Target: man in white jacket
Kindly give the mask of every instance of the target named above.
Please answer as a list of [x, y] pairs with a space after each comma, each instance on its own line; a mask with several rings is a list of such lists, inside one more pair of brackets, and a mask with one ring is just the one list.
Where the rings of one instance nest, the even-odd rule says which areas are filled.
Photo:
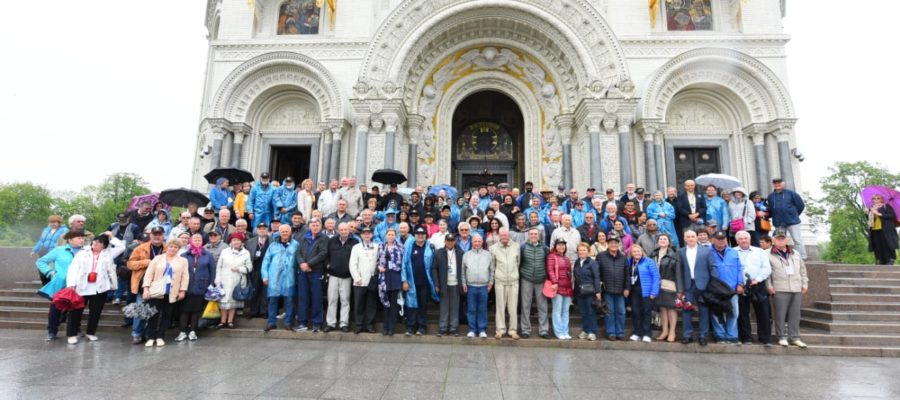
[[359, 232], [363, 242], [357, 244], [352, 248], [349, 267], [353, 283], [353, 292], [356, 327], [355, 332], [357, 334], [363, 331], [370, 333], [375, 333], [374, 322], [376, 311], [378, 294], [376, 273], [377, 247], [373, 242], [373, 232], [371, 228], [365, 227]]

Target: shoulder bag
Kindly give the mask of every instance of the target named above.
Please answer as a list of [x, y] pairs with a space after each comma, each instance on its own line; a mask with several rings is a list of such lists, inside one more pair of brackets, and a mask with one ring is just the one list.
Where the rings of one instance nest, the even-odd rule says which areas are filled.
[[244, 285], [241, 284], [245, 282], [245, 275], [241, 273], [241, 281], [235, 287], [232, 293], [232, 298], [237, 301], [248, 301], [255, 297], [256, 291], [254, 286], [248, 282]]
[[[558, 291], [558, 287], [554, 289], [552, 281], [548, 277], [545, 281], [543, 286], [542, 293], [544, 296], [550, 299], [556, 297]], [[559, 276], [559, 268], [557, 263], [556, 268], [556, 272], [558, 278]]]

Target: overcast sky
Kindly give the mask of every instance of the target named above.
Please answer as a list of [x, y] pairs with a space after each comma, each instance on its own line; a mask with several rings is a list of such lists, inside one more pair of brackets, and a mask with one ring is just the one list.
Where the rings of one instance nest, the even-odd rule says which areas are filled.
[[[0, 51], [4, 55], [0, 77], [0, 124], [5, 146], [0, 162], [0, 182], [30, 181], [48, 186], [52, 190], [72, 190], [101, 181], [108, 174], [121, 171], [139, 173], [154, 190], [189, 185], [207, 55], [204, 21], [205, 0], [159, 0], [148, 2], [47, 0], [6, 2], [0, 21]], [[790, 0], [784, 25], [793, 38], [788, 46], [789, 84], [799, 120], [796, 127], [800, 151], [807, 157], [801, 168], [805, 189], [815, 191], [818, 182], [835, 161], [872, 160], [900, 172], [900, 159], [890, 145], [900, 144], [894, 118], [900, 111], [895, 97], [900, 93], [896, 49], [896, 19], [900, 12], [900, 2], [884, 0], [865, 2], [865, 16], [822, 2]]]

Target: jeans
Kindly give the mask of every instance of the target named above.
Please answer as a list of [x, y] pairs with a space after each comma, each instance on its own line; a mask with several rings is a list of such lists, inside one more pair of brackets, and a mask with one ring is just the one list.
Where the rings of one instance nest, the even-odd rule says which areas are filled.
[[[321, 326], [323, 320], [323, 311], [322, 272], [315, 271], [307, 272], [300, 271], [299, 275], [298, 284], [299, 311], [298, 314], [299, 322], [298, 326], [306, 326], [310, 319], [310, 314], [309, 309], [312, 308], [311, 317], [313, 325]], [[269, 309], [272, 309], [270, 304]]]
[[752, 338], [752, 328], [750, 318], [750, 312], [752, 308], [756, 316], [758, 339], [761, 344], [770, 343], [771, 337], [770, 305], [766, 282], [764, 281], [744, 289], [747, 291], [752, 291], [757, 294], [759, 301], [755, 302], [751, 301], [750, 296], [740, 296], [739, 301], [739, 318], [738, 329], [739, 339], [743, 342], [750, 342]]
[[[144, 334], [146, 329], [147, 321], [136, 318], [132, 320], [132, 337], [137, 338], [141, 338]], [[144, 303], [143, 297], [140, 292], [135, 296], [135, 303], [140, 304]]]
[[552, 300], [552, 323], [554, 332], [557, 338], [561, 338], [569, 336], [569, 308], [571, 304], [572, 297], [557, 294]]
[[[279, 308], [279, 297], [273, 297], [268, 297], [267, 316], [267, 326], [277, 326], [277, 316]], [[292, 321], [294, 320], [294, 297], [283, 296], [285, 312], [283, 323], [285, 328], [291, 328]]]
[[[97, 294], [88, 296], [84, 296], [85, 304], [89, 311], [88, 321], [86, 333], [93, 336], [96, 333], [100, 318], [107, 296], [107, 292]], [[81, 320], [84, 312], [84, 308], [69, 311], [67, 322], [67, 337], [75, 337], [80, 331]]]
[[331, 276], [328, 282], [328, 306], [326, 316], [327, 325], [333, 328], [338, 326], [338, 305], [340, 305], [340, 316], [339, 327], [349, 326], [350, 310], [350, 298], [352, 282], [352, 278], [342, 278]]
[[469, 325], [469, 332], [481, 333], [486, 332], [487, 326], [487, 314], [488, 292], [487, 286], [473, 286], [469, 285], [467, 294], [468, 308], [467, 316]]
[[123, 277], [118, 277], [118, 287], [113, 294], [113, 299], [118, 299], [123, 301], [127, 300], [130, 294], [130, 280], [122, 278]]
[[592, 334], [597, 334], [598, 328], [598, 324], [595, 310], [592, 304], [592, 302], [595, 297], [594, 295], [587, 295], [577, 297], [577, 302], [582, 318], [582, 329], [585, 333]]
[[730, 300], [732, 307], [732, 312], [724, 315], [724, 321], [723, 321], [722, 315], [713, 315], [713, 327], [714, 335], [717, 340], [726, 341], [738, 341], [738, 334], [737, 323], [739, 312], [738, 297], [737, 295], [733, 295]]
[[609, 313], [604, 319], [607, 336], [624, 336], [625, 312], [625, 299], [623, 294], [614, 294], [604, 293], [609, 309]]
[[427, 322], [426, 313], [426, 307], [430, 292], [430, 288], [428, 284], [423, 285], [415, 285], [417, 308], [412, 308], [406, 307], [406, 312], [405, 316], [407, 321], [407, 330], [414, 332], [418, 330], [425, 331]]
[[521, 325], [521, 332], [528, 335], [532, 334], [530, 315], [532, 300], [535, 302], [538, 313], [539, 334], [547, 334], [549, 330], [547, 298], [542, 294], [542, 283], [533, 283], [523, 278], [520, 283], [520, 289], [522, 306]]
[[[699, 338], [705, 340], [708, 335], [709, 327], [710, 323], [709, 318], [709, 311], [708, 307], [699, 303], [700, 292], [697, 288], [693, 279], [690, 283], [690, 288], [684, 292], [686, 301], [691, 303], [695, 309], [699, 309]], [[691, 338], [693, 334], [692, 318], [694, 311], [683, 311], [683, 338]]]

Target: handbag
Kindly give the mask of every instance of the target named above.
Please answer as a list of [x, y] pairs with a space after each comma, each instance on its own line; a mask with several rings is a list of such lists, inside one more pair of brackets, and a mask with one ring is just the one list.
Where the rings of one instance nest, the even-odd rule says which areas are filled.
[[743, 216], [746, 210], [747, 200], [744, 200], [742, 211], [739, 217], [732, 220], [729, 225], [731, 232], [737, 232], [745, 230], [745, 225], [744, 221]]
[[579, 293], [583, 296], [588, 295], [592, 295], [596, 294], [596, 291], [594, 287], [593, 283], [583, 283], [578, 285]]
[[[550, 299], [555, 298], [558, 292], [558, 287], [554, 289], [552, 281], [549, 278], [545, 280], [542, 290], [542, 294], [546, 297]], [[557, 263], [556, 268], [556, 273], [559, 277], [559, 268]]]
[[161, 280], [152, 281], [148, 289], [149, 293], [149, 297], [152, 299], [161, 299], [165, 297], [166, 291], [166, 284], [164, 280], [160, 279]]
[[760, 230], [768, 232], [772, 230], [772, 227], [771, 222], [767, 219], [760, 219]]
[[243, 273], [240, 284], [236, 285], [232, 293], [232, 298], [237, 301], [248, 301], [255, 297], [256, 291], [254, 286], [248, 282], [245, 286], [240, 285], [245, 281]]
[[660, 289], [667, 292], [676, 292], [677, 290], [675, 281], [666, 279], [662, 279], [660, 283]]

